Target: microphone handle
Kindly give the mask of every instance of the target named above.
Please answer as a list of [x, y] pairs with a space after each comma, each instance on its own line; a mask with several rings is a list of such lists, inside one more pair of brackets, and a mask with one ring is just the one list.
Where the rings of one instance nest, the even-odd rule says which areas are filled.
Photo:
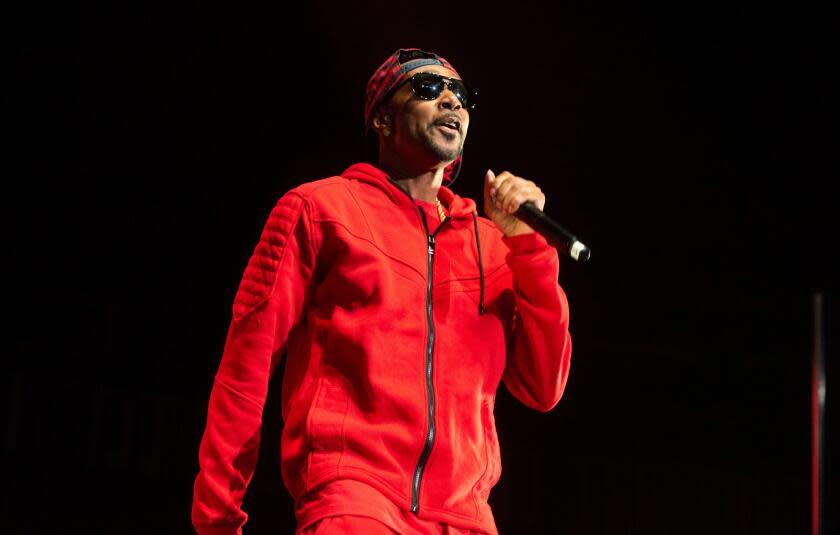
[[545, 237], [548, 243], [567, 254], [572, 258], [580, 262], [586, 262], [590, 256], [590, 250], [571, 233], [543, 212], [530, 201], [526, 201], [517, 210], [514, 215], [519, 219], [524, 222], [540, 234]]

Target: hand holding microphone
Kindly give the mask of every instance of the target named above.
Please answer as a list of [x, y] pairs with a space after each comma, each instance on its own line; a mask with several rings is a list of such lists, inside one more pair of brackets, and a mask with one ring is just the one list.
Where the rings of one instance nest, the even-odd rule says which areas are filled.
[[545, 196], [537, 185], [533, 182], [504, 171], [497, 176], [492, 170], [488, 170], [485, 178], [484, 193], [484, 208], [486, 214], [506, 236], [513, 236], [534, 231], [544, 236], [548, 243], [580, 262], [588, 261], [590, 254], [590, 250], [573, 235], [545, 214], [542, 210], [545, 204]]

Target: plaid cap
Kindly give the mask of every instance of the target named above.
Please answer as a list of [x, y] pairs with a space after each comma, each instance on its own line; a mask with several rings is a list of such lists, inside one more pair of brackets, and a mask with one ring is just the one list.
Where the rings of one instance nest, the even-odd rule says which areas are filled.
[[[396, 49], [373, 74], [367, 82], [364, 114], [365, 132], [369, 131], [370, 123], [373, 112], [389, 95], [392, 89], [400, 84], [408, 75], [410, 71], [428, 65], [438, 65], [453, 71], [456, 75], [460, 76], [451, 64], [444, 58], [434, 53], [415, 48]], [[444, 179], [448, 184], [454, 181], [460, 169], [462, 156], [458, 156], [446, 169], [444, 173]]]

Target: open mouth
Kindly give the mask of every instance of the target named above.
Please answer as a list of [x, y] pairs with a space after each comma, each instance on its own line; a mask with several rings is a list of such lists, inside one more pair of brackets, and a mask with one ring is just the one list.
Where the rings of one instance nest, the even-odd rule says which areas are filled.
[[434, 124], [439, 127], [452, 132], [460, 133], [460, 125], [461, 127], [460, 120], [450, 117], [437, 120]]

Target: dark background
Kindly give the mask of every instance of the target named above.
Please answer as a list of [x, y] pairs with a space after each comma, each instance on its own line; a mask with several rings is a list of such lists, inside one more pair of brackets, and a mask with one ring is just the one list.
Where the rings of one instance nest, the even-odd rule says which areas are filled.
[[[5, 49], [12, 52], [4, 82], [3, 293], [6, 307], [0, 375], [0, 424], [4, 462], [1, 522], [6, 533], [188, 533], [192, 487], [209, 394], [241, 275], [275, 199], [297, 184], [339, 173], [362, 156], [363, 87], [370, 73], [396, 48], [417, 46], [442, 53], [481, 91], [481, 107], [473, 114], [458, 193], [477, 198], [484, 169], [508, 170], [538, 182], [547, 193], [547, 209], [593, 248], [590, 264], [562, 260], [561, 279], [572, 306], [573, 369], [563, 401], [548, 415], [529, 411], [501, 390], [496, 410], [505, 471], [491, 498], [501, 533], [806, 533], [810, 514], [810, 385], [814, 292], [825, 295], [828, 359], [827, 450], [838, 451], [837, 354], [837, 203], [829, 182], [836, 179], [836, 45], [828, 11], [802, 2], [774, 8], [761, 4], [696, 2], [638, 6], [586, 1], [547, 6], [524, 1], [506, 4], [372, 2], [264, 7], [220, 5], [19, 8], [5, 17]], [[245, 500], [249, 533], [292, 533], [293, 512], [279, 475], [279, 373], [271, 384], [259, 464]], [[826, 509], [840, 500], [837, 455], [827, 461]]]

